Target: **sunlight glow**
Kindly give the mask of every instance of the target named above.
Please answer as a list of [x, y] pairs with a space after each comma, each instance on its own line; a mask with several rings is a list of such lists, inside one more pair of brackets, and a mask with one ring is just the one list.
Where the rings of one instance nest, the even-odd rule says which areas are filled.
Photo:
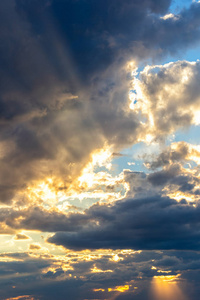
[[97, 151], [96, 151], [92, 154], [92, 158], [91, 160], [83, 170], [81, 175], [78, 179], [79, 185], [79, 187], [83, 186], [90, 187], [94, 184], [94, 179], [95, 175], [94, 171], [95, 167], [103, 167], [103, 166], [108, 169], [110, 169], [112, 165], [111, 164], [112, 153], [111, 149], [107, 148], [103, 149], [101, 149]]
[[105, 292], [105, 289], [100, 288], [98, 289], [93, 289], [94, 292]]
[[112, 270], [102, 270], [96, 267], [96, 264], [91, 270], [92, 273], [111, 273], [114, 271]]
[[116, 254], [109, 260], [112, 261], [117, 262], [121, 260], [123, 260], [123, 258], [118, 256], [118, 254]]
[[131, 286], [129, 285], [125, 285], [123, 286], [117, 286], [114, 288], [108, 288], [108, 292], [112, 292], [115, 291], [122, 293], [128, 291]]
[[7, 300], [35, 300], [35, 298], [29, 295], [22, 295], [24, 296], [20, 296], [4, 299]]
[[183, 199], [184, 199], [189, 202], [193, 201], [198, 200], [199, 197], [197, 197], [199, 196], [194, 194], [193, 196], [192, 194], [179, 191], [175, 191], [177, 192], [167, 192], [166, 195], [171, 198], [174, 199], [179, 202], [180, 201]]
[[55, 205], [59, 199], [60, 200], [61, 200], [65, 198], [65, 193], [61, 190], [59, 190], [59, 186], [58, 179], [56, 178], [46, 178], [46, 180], [38, 183], [32, 186], [28, 187], [27, 192], [28, 198], [29, 198], [31, 202], [40, 200], [48, 204], [49, 205]]
[[164, 20], [171, 19], [177, 20], [179, 17], [171, 13], [167, 14], [164, 16], [159, 18]]
[[178, 275], [168, 275], [154, 276], [151, 285], [151, 289], [152, 299], [157, 300], [187, 300], [186, 296], [183, 293], [180, 288], [178, 284], [178, 279], [180, 276], [180, 274], [176, 274]]

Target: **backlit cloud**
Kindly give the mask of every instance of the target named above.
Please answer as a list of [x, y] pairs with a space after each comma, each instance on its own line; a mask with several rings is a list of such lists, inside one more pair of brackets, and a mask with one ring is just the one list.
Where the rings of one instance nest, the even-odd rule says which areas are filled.
[[140, 0], [9, 0], [0, 2], [0, 235], [0, 300], [61, 300], [65, 299], [76, 300], [90, 299], [125, 300], [195, 300], [199, 298], [200, 260], [199, 252], [200, 246], [200, 201], [200, 143], [198, 130], [200, 125], [200, 63], [198, 59], [200, 40], [200, 1]]

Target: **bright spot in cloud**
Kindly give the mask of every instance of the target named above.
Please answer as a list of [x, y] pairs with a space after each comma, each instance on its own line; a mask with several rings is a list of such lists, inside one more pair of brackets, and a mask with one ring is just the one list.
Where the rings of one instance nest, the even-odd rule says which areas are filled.
[[125, 285], [123, 286], [117, 286], [113, 288], [108, 288], [108, 292], [116, 292], [114, 291], [118, 292], [123, 293], [127, 291], [128, 291], [131, 286], [129, 285]]

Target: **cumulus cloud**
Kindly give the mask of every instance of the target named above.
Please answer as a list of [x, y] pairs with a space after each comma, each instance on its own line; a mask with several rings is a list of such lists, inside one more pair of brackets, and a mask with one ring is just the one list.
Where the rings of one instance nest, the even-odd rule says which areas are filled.
[[195, 62], [179, 61], [177, 62], [155, 66], [147, 66], [140, 74], [140, 80], [136, 79], [133, 85], [136, 94], [132, 95], [136, 104], [132, 104], [132, 108], [139, 112], [140, 110], [145, 114], [146, 110], [146, 117], [148, 121], [148, 125], [149, 134], [158, 138], [171, 133], [181, 128], [199, 124], [199, 114], [200, 108], [199, 103], [199, 87], [200, 65], [199, 61]]
[[170, 144], [171, 145], [167, 147], [158, 155], [153, 155], [147, 156], [149, 155], [144, 155], [144, 160], [146, 160], [145, 165], [148, 168], [154, 170], [158, 168], [170, 166], [168, 165], [179, 162], [182, 163], [194, 161], [195, 163], [199, 164], [200, 150], [198, 145], [194, 145], [184, 142], [175, 142]]
[[[179, 42], [182, 48], [193, 42], [198, 36], [200, 3], [193, 3], [189, 9], [181, 11], [178, 19], [168, 18], [161, 19], [160, 16], [167, 13], [171, 1], [102, 1], [38, 1], [9, 0], [5, 3], [1, 3], [2, 10], [1, 25], [5, 30], [1, 31], [1, 75], [2, 79], [0, 101], [1, 112], [0, 121], [1, 130], [0, 141], [4, 148], [1, 158], [0, 187], [0, 202], [8, 203], [13, 199], [18, 200], [18, 191], [24, 191], [37, 180], [42, 181], [53, 173], [62, 183], [62, 188], [68, 188], [91, 158], [93, 151], [102, 148], [106, 142], [113, 145], [113, 151], [117, 153], [123, 148], [138, 141], [145, 132], [136, 112], [129, 109], [128, 100], [128, 94], [130, 87], [130, 70], [123, 66], [130, 60], [139, 61], [155, 54], [170, 52]], [[192, 116], [190, 111], [188, 115], [171, 116], [168, 129], [177, 123], [184, 125], [191, 121]], [[162, 118], [162, 112], [158, 111], [157, 122]], [[162, 128], [167, 124], [159, 124]], [[187, 67], [192, 68], [188, 62]]]

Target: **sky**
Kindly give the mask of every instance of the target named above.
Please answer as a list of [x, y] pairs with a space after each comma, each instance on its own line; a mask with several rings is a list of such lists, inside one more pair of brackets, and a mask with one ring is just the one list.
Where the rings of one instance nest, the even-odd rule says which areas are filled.
[[0, 300], [163, 300], [198, 300], [200, 292], [200, 129], [200, 1], [157, 0], [0, 0], [0, 258]]

